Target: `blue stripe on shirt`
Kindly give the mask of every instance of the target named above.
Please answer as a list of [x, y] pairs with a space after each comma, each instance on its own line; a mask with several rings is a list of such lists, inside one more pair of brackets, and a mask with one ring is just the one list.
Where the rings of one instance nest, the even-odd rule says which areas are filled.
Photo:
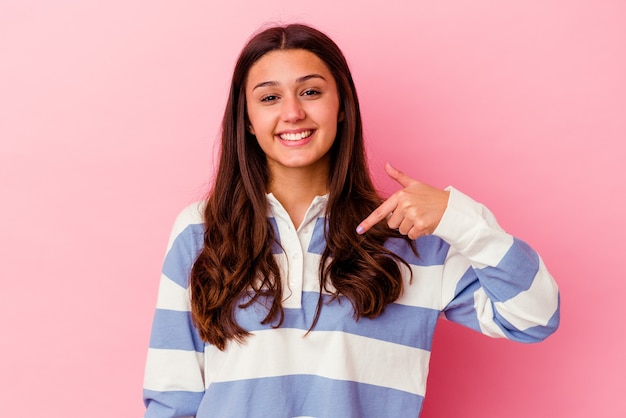
[[[422, 407], [423, 397], [413, 394], [393, 389], [349, 381], [336, 380], [313, 375], [287, 375], [289, 376], [272, 377], [226, 382], [214, 382], [209, 386], [196, 416], [209, 417], [241, 417], [254, 418], [307, 416], [319, 418], [368, 418], [417, 416]], [[421, 370], [407, 370], [407, 373], [419, 373]]]
[[204, 243], [204, 231], [205, 229], [203, 224], [191, 224], [184, 229], [175, 239], [165, 258], [162, 273], [179, 285], [184, 288], [188, 287], [191, 268], [202, 248]]
[[150, 340], [150, 348], [165, 349], [173, 349], [202, 352], [204, 344], [199, 335], [196, 328], [192, 325], [191, 313], [186, 311], [178, 311], [163, 309], [156, 309]]
[[196, 416], [197, 409], [203, 398], [204, 392], [168, 391], [162, 392], [143, 389], [143, 395], [144, 403], [147, 409], [143, 418], [158, 418], [187, 417]]
[[480, 269], [476, 269], [476, 273], [480, 279], [485, 289], [486, 293], [493, 302], [504, 302], [514, 297], [521, 292], [529, 289], [539, 269], [540, 263], [537, 253], [524, 242], [515, 238], [513, 244], [496, 267], [487, 267]]
[[274, 254], [279, 254], [283, 253], [283, 250], [280, 244], [280, 234], [277, 222], [275, 218], [269, 216], [268, 220], [273, 229], [274, 233], [275, 241], [272, 245], [271, 249], [271, 253]]
[[[314, 331], [339, 331], [426, 350], [430, 350], [435, 326], [440, 311], [433, 309], [395, 304], [389, 304], [381, 315], [374, 319], [362, 318], [355, 322], [352, 304], [344, 296], [330, 302], [330, 296], [324, 295], [324, 304]], [[302, 292], [302, 308], [285, 309], [285, 317], [281, 328], [293, 328], [305, 331], [310, 328], [315, 314], [319, 295], [317, 292]], [[249, 331], [266, 330], [271, 329], [272, 324], [260, 324], [267, 312], [260, 302], [252, 305], [245, 309], [238, 309], [236, 313], [236, 319], [239, 325]]]
[[324, 229], [326, 221], [326, 218], [317, 218], [307, 252], [321, 255], [326, 247], [326, 241], [324, 233]]
[[[440, 265], [444, 264], [449, 248], [449, 244], [434, 235], [425, 235], [416, 240], [416, 245], [418, 256], [415, 255], [410, 247], [404, 239], [396, 238], [390, 238], [385, 243], [386, 248], [404, 259], [407, 263], [418, 266], [425, 266]], [[317, 218], [308, 249], [308, 253], [322, 254], [326, 246], [326, 242], [324, 232], [324, 227], [326, 222], [326, 218]]]
[[443, 265], [445, 261], [450, 246], [440, 238], [433, 235], [426, 235], [416, 239], [416, 245], [418, 256], [414, 254], [411, 248], [404, 239], [396, 238], [390, 238], [385, 243], [386, 248], [402, 258], [409, 264], [419, 266], [426, 266]]

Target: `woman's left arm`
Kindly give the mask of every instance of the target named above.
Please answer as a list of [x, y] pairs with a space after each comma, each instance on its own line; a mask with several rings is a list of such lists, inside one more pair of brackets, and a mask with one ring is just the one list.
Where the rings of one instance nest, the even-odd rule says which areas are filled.
[[484, 206], [453, 188], [440, 190], [414, 180], [387, 164], [385, 168], [388, 175], [402, 185], [403, 189], [395, 193], [358, 226], [357, 231], [363, 234], [376, 223], [386, 218], [388, 225], [413, 239], [429, 234], [437, 236], [450, 245], [443, 269], [441, 306], [446, 318], [462, 324], [493, 337], [502, 337], [523, 342], [534, 342], [542, 340], [555, 331], [559, 323], [559, 294], [557, 285], [537, 253], [524, 242], [505, 232], [497, 223], [492, 213]]
[[442, 304], [446, 318], [464, 325], [493, 337], [502, 337], [521, 342], [535, 342], [542, 341], [556, 330], [559, 324], [560, 303], [558, 287], [538, 254], [525, 242], [506, 233], [497, 223], [492, 213], [484, 206], [453, 188], [449, 188], [450, 196], [448, 207], [433, 234], [447, 242], [450, 246], [444, 266], [442, 290]]

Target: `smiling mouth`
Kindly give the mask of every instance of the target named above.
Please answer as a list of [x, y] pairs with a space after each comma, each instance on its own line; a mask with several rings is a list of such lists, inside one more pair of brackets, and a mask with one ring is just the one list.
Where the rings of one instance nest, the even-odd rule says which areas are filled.
[[278, 136], [283, 140], [288, 141], [298, 141], [307, 138], [312, 135], [313, 131], [311, 130], [301, 131], [303, 132], [293, 133], [283, 133]]

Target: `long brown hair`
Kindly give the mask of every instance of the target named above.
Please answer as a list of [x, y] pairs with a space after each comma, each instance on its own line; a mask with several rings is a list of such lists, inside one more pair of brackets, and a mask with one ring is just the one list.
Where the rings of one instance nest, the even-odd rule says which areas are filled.
[[[325, 229], [326, 246], [320, 261], [320, 288], [330, 292], [335, 297], [345, 296], [352, 304], [356, 318], [378, 316], [388, 304], [396, 300], [402, 294], [403, 284], [398, 262], [407, 263], [382, 245], [390, 237], [407, 239], [380, 223], [362, 236], [356, 233], [355, 227], [382, 202], [371, 181], [365, 154], [359, 105], [353, 80], [345, 58], [336, 44], [323, 33], [306, 25], [292, 24], [267, 29], [252, 37], [242, 51], [236, 63], [222, 125], [221, 151], [214, 186], [209, 196], [204, 214], [205, 229], [204, 246], [193, 266], [190, 281], [192, 316], [202, 338], [222, 350], [230, 338], [241, 342], [249, 333], [235, 321], [235, 311], [262, 300], [267, 302], [267, 314], [262, 323], [280, 327], [284, 318], [282, 304], [282, 280], [279, 268], [271, 250], [276, 241], [274, 231], [267, 217], [266, 187], [269, 176], [266, 158], [255, 138], [247, 130], [245, 86], [248, 71], [255, 62], [271, 50], [302, 49], [314, 53], [328, 66], [336, 81], [344, 118], [338, 125], [337, 136], [330, 151], [329, 199], [326, 211], [327, 221]], [[315, 325], [323, 305], [321, 292], [311, 330]]]

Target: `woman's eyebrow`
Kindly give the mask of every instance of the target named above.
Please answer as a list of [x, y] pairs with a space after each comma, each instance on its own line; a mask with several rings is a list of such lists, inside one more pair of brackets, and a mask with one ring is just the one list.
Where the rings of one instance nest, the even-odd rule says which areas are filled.
[[[310, 79], [317, 78], [321, 79], [325, 81], [326, 81], [325, 77], [319, 74], [311, 74], [300, 77], [295, 80], [297, 85], [304, 82]], [[271, 87], [279, 85], [280, 84], [276, 81], [264, 81], [254, 86], [253, 91], [258, 88], [265, 87]]]
[[325, 81], [327, 80], [322, 76], [323, 75], [313, 73], [315, 74], [310, 74], [296, 79], [296, 83], [299, 84], [313, 78], [319, 78]]
[[277, 86], [279, 83], [276, 81], [266, 81], [264, 82], [258, 83], [253, 89], [253, 91], [258, 88], [272, 86]]

